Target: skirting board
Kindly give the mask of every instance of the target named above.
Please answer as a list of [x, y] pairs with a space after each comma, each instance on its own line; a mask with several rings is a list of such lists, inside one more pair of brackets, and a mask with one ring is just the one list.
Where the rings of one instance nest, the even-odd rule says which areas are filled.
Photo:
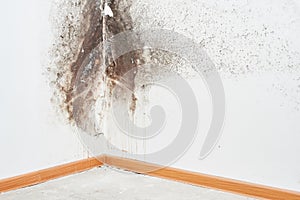
[[[153, 176], [172, 180], [186, 183], [198, 186], [220, 190], [258, 198], [262, 199], [283, 200], [300, 200], [300, 193], [292, 191], [269, 187], [261, 185], [255, 184], [224, 178], [209, 175], [187, 171], [173, 168], [169, 167], [165, 167], [158, 169], [159, 166], [139, 161], [116, 157], [109, 156], [105, 156], [104, 162], [108, 165], [123, 169]], [[159, 170], [152, 170], [153, 169], [157, 169]]]
[[81, 160], [57, 166], [42, 170], [33, 172], [27, 174], [21, 175], [14, 177], [1, 180], [0, 181], [0, 193], [29, 186], [37, 184], [53, 179], [80, 172], [102, 165], [100, 161], [95, 158], [90, 158], [82, 160]]
[[101, 166], [104, 162], [107, 165], [131, 171], [157, 177], [163, 178], [195, 185], [239, 194], [259, 198], [277, 200], [300, 200], [300, 193], [292, 191], [275, 188], [229, 179], [182, 170], [169, 167], [163, 167], [139, 161], [124, 158], [109, 156], [102, 156], [99, 159], [93, 158], [86, 159], [50, 168], [11, 178], [0, 180], [0, 192], [3, 192], [41, 183], [53, 179], [75, 173], [87, 170], [92, 168]]

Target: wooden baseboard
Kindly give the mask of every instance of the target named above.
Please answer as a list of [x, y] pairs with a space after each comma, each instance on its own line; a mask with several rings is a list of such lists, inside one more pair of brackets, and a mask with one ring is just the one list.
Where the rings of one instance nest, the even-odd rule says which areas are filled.
[[135, 172], [168, 179], [182, 182], [204, 187], [225, 191], [258, 198], [277, 200], [300, 200], [300, 193], [292, 191], [269, 187], [261, 185], [244, 182], [230, 179], [197, 173], [177, 169], [168, 167], [158, 169], [159, 166], [139, 161], [116, 157], [109, 156], [105, 156], [104, 161], [106, 164], [123, 169]]
[[104, 163], [108, 165], [127, 170], [152, 176], [178, 181], [199, 186], [225, 191], [258, 198], [277, 200], [300, 200], [300, 193], [292, 191], [269, 187], [240, 181], [192, 172], [168, 167], [160, 167], [160, 166], [143, 162], [129, 159], [110, 156], [101, 156], [101, 159], [91, 158], [82, 160], [46, 169], [10, 178], [6, 179], [0, 180], [0, 192], [3, 192], [37, 184], [53, 179], [87, 170], [96, 167], [100, 166]]
[[99, 166], [103, 165], [100, 161], [95, 158], [88, 158], [90, 159], [86, 159], [66, 164], [57, 166], [50, 168], [30, 173], [14, 177], [1, 180], [0, 181], [0, 192], [4, 192], [20, 188], [37, 184], [53, 179], [68, 175], [80, 172]]

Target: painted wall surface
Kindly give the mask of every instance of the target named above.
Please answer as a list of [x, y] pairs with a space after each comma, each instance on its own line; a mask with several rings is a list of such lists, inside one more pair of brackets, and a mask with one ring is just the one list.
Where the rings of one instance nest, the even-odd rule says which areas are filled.
[[[141, 1], [133, 1], [130, 11], [137, 29], [160, 28], [176, 31], [200, 45], [214, 64], [222, 79], [225, 93], [225, 119], [221, 137], [212, 152], [204, 159], [199, 159], [199, 154], [208, 130], [213, 112], [211, 108], [211, 99], [203, 80], [192, 71], [184, 70], [183, 75], [190, 84], [197, 99], [199, 110], [199, 125], [197, 135], [193, 143], [183, 156], [171, 165], [178, 168], [282, 188], [300, 191], [300, 133], [300, 19], [300, 4], [296, 1], [281, 0], [271, 1], [267, 0], [217, 1], [188, 0], [183, 2], [179, 0], [145, 0]], [[50, 2], [31, 1], [5, 2], [1, 7], [1, 23], [4, 28], [1, 32], [1, 56], [2, 60], [1, 97], [1, 131], [0, 149], [1, 155], [0, 178], [7, 177], [86, 157], [87, 153], [80, 143], [73, 129], [60, 122], [52, 108], [50, 101], [51, 94], [42, 72], [46, 68], [41, 64], [49, 46], [51, 31], [48, 21], [50, 10]], [[113, 120], [113, 116], [107, 115], [107, 131], [104, 135], [128, 156], [126, 152], [145, 155], [163, 148], [175, 137], [181, 121], [181, 111], [175, 98], [167, 91], [155, 86], [148, 94], [149, 99], [137, 103], [134, 119], [141, 126], [148, 125], [151, 121], [148, 109], [157, 104], [162, 105], [166, 113], [166, 122], [163, 133], [150, 139], [139, 140], [130, 138], [117, 128]], [[176, 63], [182, 68], [189, 68], [188, 62]]]
[[[131, 9], [133, 20], [137, 24], [137, 29], [160, 28], [176, 31], [196, 41], [208, 55], [215, 65], [222, 79], [224, 87], [226, 100], [225, 107], [226, 111], [222, 136], [211, 153], [204, 159], [198, 159], [209, 126], [212, 114], [211, 101], [201, 78], [187, 78], [197, 98], [199, 109], [199, 127], [196, 139], [187, 152], [171, 166], [178, 168], [271, 186], [300, 191], [300, 122], [300, 33], [300, 1], [270, 0], [226, 1], [203, 1], [199, 0], [181, 1], [173, 1], [146, 0], [133, 3]], [[139, 126], [147, 126], [151, 124], [150, 107], [157, 104], [163, 107], [166, 113], [166, 125], [160, 135], [149, 139], [137, 140], [129, 137], [115, 125], [114, 116], [110, 116], [108, 132], [110, 142], [125, 152], [123, 156], [128, 157], [134, 153], [144, 154], [143, 160], [147, 160], [148, 153], [157, 151], [170, 144], [175, 137], [179, 130], [181, 113], [176, 102], [176, 95], [172, 97], [169, 92], [158, 88], [152, 88], [148, 104], [137, 105], [135, 121]], [[164, 159], [156, 163], [165, 164]], [[185, 68], [187, 64], [182, 64], [180, 68]], [[132, 134], [129, 127], [127, 133]], [[143, 117], [146, 109], [147, 115]]]
[[1, 90], [0, 111], [0, 156], [1, 160], [0, 173], [0, 179], [17, 175], [69, 162], [87, 157], [87, 154], [78, 139], [75, 133], [67, 126], [57, 118], [50, 101], [51, 94], [44, 75], [45, 67], [43, 65], [50, 40], [49, 12], [50, 6], [50, 2], [33, 0], [27, 1], [3, 1], [0, 10], [1, 31], [0, 34], [1, 46], [0, 50], [1, 58], [1, 73], [0, 86]]
[[219, 70], [225, 90], [226, 102], [226, 111], [225, 122], [221, 138], [212, 153], [202, 161], [197, 158], [204, 141], [204, 136], [200, 134], [186, 154], [172, 166], [179, 168], [272, 186], [300, 191], [300, 144], [300, 109], [299, 105], [300, 99], [300, 38], [300, 6], [299, 1], [288, 1], [282, 0], [270, 1], [266, 0], [262, 1], [249, 0], [247, 1], [184, 1], [186, 2], [176, 1], [171, 3], [167, 1], [149, 1], [149, 3], [140, 3], [139, 7], [148, 7], [149, 13], [145, 14], [143, 19], [155, 27], [174, 28], [174, 30], [194, 39], [201, 44]]

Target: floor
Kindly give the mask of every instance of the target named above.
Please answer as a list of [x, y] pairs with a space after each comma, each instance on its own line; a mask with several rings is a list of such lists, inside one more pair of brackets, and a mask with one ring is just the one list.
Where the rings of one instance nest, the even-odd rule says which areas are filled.
[[146, 176], [108, 167], [100, 167], [81, 173], [57, 179], [38, 185], [0, 194], [0, 200], [16, 200], [20, 199], [33, 200], [92, 200], [96, 199], [99, 200], [103, 199], [108, 200], [164, 200], [168, 199], [177, 200], [230, 200], [240, 200], [253, 199], [251, 198], [237, 195], [194, 186], [153, 177]]

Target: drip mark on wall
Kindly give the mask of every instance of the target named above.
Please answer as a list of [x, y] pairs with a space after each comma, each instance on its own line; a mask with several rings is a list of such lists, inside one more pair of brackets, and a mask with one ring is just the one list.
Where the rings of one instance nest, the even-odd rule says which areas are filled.
[[[127, 72], [140, 66], [147, 62], [166, 64], [178, 63], [170, 67], [178, 66], [182, 61], [170, 53], [158, 50], [156, 51], [144, 49], [135, 50], [122, 55], [116, 59], [113, 59], [115, 44], [107, 42], [107, 39], [116, 34], [133, 29], [133, 22], [129, 12], [132, 1], [114, 0], [110, 1], [92, 0], [87, 1], [71, 0], [66, 0], [58, 3], [54, 7], [52, 14], [52, 21], [56, 38], [51, 53], [52, 60], [51, 65], [48, 69], [50, 82], [53, 89], [53, 96], [52, 100], [54, 105], [58, 106], [58, 111], [64, 114], [68, 122], [78, 127], [82, 130], [92, 135], [97, 135], [104, 130], [102, 128], [105, 116], [105, 112], [111, 106], [110, 102], [112, 98], [123, 100], [129, 91], [119, 91], [116, 96], [112, 96], [112, 91], [116, 84], [120, 84], [131, 92], [131, 102], [128, 106], [128, 111], [134, 116], [135, 111], [138, 99], [134, 93], [135, 89], [135, 78], [137, 71], [129, 74], [132, 77], [122, 78]], [[150, 78], [167, 76], [167, 72], [162, 72], [155, 71], [151, 72]], [[133, 46], [137, 43], [140, 43], [137, 38], [127, 38], [126, 45]]]
[[[130, 5], [130, 1], [122, 2], [118, 0], [107, 2], [96, 0], [91, 0], [87, 1], [64, 1], [56, 6], [57, 12], [60, 13], [60, 19], [56, 19], [60, 34], [52, 51], [52, 56], [54, 61], [49, 69], [51, 82], [54, 88], [54, 96], [55, 102], [68, 117], [68, 121], [76, 124], [76, 126], [89, 133], [95, 133], [94, 124], [90, 124], [94, 120], [89, 120], [95, 110], [95, 103], [98, 98], [107, 98], [103, 95], [109, 94], [109, 91], [103, 91], [108, 87], [109, 90], [114, 87], [115, 81], [127, 71], [136, 66], [136, 62], [131, 62], [139, 57], [139, 53], [132, 52], [119, 58], [115, 61], [112, 60], [113, 47], [108, 46], [104, 41], [111, 36], [127, 30], [132, 30], [132, 22], [128, 10]], [[129, 83], [129, 85], [134, 88], [134, 82]], [[69, 51], [65, 52], [66, 47]]]

